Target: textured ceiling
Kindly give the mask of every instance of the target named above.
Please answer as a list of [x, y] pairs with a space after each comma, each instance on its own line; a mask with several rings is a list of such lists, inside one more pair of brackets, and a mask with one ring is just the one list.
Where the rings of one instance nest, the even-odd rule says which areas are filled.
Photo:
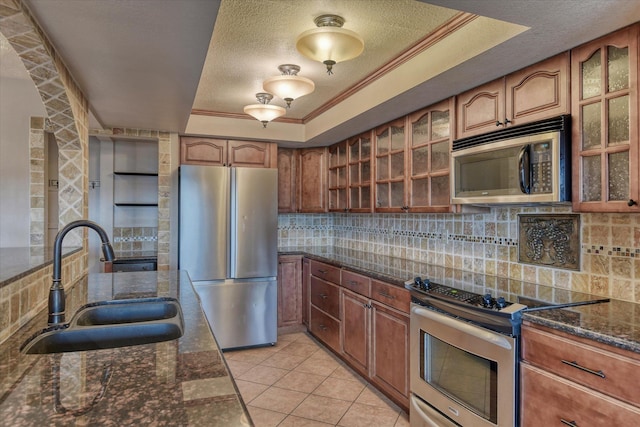
[[[292, 63], [301, 66], [300, 75], [312, 79], [317, 87], [312, 94], [296, 99], [287, 113], [287, 117], [301, 119], [394, 58], [401, 52], [422, 39], [440, 25], [455, 15], [457, 11], [409, 0], [369, 0], [365, 1], [343, 0], [322, 1], [312, 0], [284, 1], [280, 0], [243, 0], [239, 1], [223, 1], [219, 10], [214, 30], [194, 104], [194, 109], [230, 113], [242, 113], [243, 105], [256, 103], [255, 94], [263, 91], [262, 82], [268, 78], [279, 74], [277, 67], [282, 64]], [[295, 50], [296, 37], [302, 32], [316, 27], [312, 19], [326, 13], [338, 14], [345, 19], [344, 28], [354, 31], [365, 40], [365, 47], [362, 55], [352, 60], [334, 65], [334, 75], [327, 75], [324, 64], [307, 59]], [[275, 98], [271, 103], [284, 106], [284, 101]]]
[[[639, 0], [281, 0], [23, 0], [46, 32], [85, 94], [100, 125], [133, 127], [183, 132], [196, 115], [189, 116], [192, 108], [221, 113], [239, 114], [245, 104], [253, 103], [264, 79], [278, 74], [277, 65], [289, 62], [301, 65], [301, 75], [315, 80], [317, 91], [295, 101], [287, 117], [299, 118], [330, 101], [428, 33], [453, 13], [448, 8], [525, 26], [529, 28], [437, 74], [424, 77], [418, 84], [396, 91], [384, 86], [373, 95], [387, 90], [387, 98], [381, 102], [374, 96], [356, 113], [319, 127], [315, 118], [303, 126], [290, 124], [297, 133], [291, 136], [283, 123], [273, 123], [266, 130], [248, 120], [236, 120], [244, 137], [317, 145], [330, 144], [448, 97], [640, 20]], [[294, 49], [296, 35], [315, 26], [312, 18], [324, 13], [340, 14], [346, 19], [345, 28], [358, 32], [365, 39], [365, 51], [361, 57], [335, 66], [335, 75], [327, 77], [321, 64], [303, 59]], [[481, 30], [448, 49], [447, 59], [455, 58], [471, 44], [485, 35]], [[218, 128], [204, 127], [204, 134], [218, 135], [230, 128], [228, 122], [214, 122]], [[371, 86], [351, 97], [361, 99], [373, 91]]]

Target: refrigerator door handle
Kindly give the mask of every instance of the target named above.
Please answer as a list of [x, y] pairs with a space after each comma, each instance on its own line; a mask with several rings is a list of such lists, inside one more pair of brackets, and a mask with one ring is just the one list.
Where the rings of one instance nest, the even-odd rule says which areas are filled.
[[229, 196], [227, 199], [227, 208], [230, 213], [228, 223], [228, 229], [227, 231], [230, 237], [228, 248], [229, 253], [228, 260], [228, 267], [229, 277], [236, 277], [235, 274], [237, 267], [238, 223], [238, 197], [236, 197], [238, 187], [237, 182], [237, 169], [233, 167], [230, 168], [230, 191]]

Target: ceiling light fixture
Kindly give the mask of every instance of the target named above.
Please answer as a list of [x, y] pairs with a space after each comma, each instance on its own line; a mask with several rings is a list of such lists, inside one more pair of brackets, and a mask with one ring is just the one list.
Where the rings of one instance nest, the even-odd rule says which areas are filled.
[[337, 63], [346, 61], [354, 58], [358, 56], [363, 52], [364, 46], [363, 40], [356, 32], [342, 28], [345, 21], [342, 17], [335, 15], [328, 14], [316, 17], [314, 21], [318, 28], [313, 29], [306, 31], [299, 35], [296, 41], [296, 47], [299, 52], [306, 57], [321, 62], [327, 66], [327, 74], [331, 75], [333, 66]]
[[263, 89], [268, 92], [272, 93], [284, 100], [289, 108], [293, 100], [300, 97], [308, 94], [314, 91], [315, 85], [313, 81], [307, 78], [296, 75], [300, 70], [299, 66], [292, 64], [282, 64], [278, 68], [282, 75], [269, 78], [263, 82]]
[[262, 122], [264, 128], [266, 128], [268, 122], [286, 114], [286, 110], [284, 107], [273, 105], [269, 105], [269, 103], [274, 96], [269, 93], [257, 93], [256, 96], [259, 104], [253, 104], [245, 106], [243, 110], [245, 113], [250, 115]]

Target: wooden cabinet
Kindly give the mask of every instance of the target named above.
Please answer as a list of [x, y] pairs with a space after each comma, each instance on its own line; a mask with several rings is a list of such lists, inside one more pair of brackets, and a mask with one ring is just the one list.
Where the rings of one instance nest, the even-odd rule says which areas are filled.
[[360, 372], [368, 376], [369, 362], [370, 310], [370, 300], [355, 293], [342, 289], [341, 297], [343, 314], [342, 315], [342, 351], [345, 358], [359, 369]]
[[308, 327], [309, 327], [310, 305], [310, 282], [311, 278], [310, 267], [310, 262], [308, 258], [303, 258], [302, 267], [302, 323]]
[[409, 392], [409, 316], [405, 313], [374, 301], [371, 305], [371, 328], [372, 332], [371, 339], [371, 358], [370, 377], [390, 395], [407, 407]]
[[299, 149], [298, 199], [297, 200], [298, 212], [307, 213], [319, 213], [327, 211], [327, 191], [326, 187], [327, 177], [327, 151], [326, 147]]
[[302, 263], [300, 255], [281, 255], [278, 260], [278, 327], [284, 327], [302, 324], [302, 309], [303, 305], [302, 288], [302, 272], [301, 274]]
[[329, 211], [347, 211], [347, 146], [346, 141], [333, 145], [328, 148], [328, 200], [328, 205]]
[[640, 358], [637, 354], [525, 322], [522, 329], [521, 398], [521, 418], [523, 426], [554, 425], [564, 424], [582, 426], [638, 425], [640, 421], [640, 397], [637, 393], [637, 385], [640, 380]]
[[375, 195], [376, 203], [375, 208], [376, 212], [405, 212], [408, 208], [405, 193], [405, 179], [406, 159], [405, 155], [406, 141], [406, 118], [403, 118], [379, 127], [375, 131]]
[[255, 167], [268, 168], [273, 168], [277, 167], [277, 145], [273, 143], [263, 142], [228, 140], [204, 137], [196, 137], [184, 136], [180, 138], [180, 160], [181, 164], [220, 166]]
[[348, 160], [348, 175], [347, 179], [348, 185], [348, 211], [356, 213], [373, 212], [372, 169], [372, 162], [371, 158], [372, 146], [372, 132], [370, 131], [352, 138], [347, 141]]
[[463, 93], [457, 96], [457, 139], [493, 131], [508, 126], [517, 125], [569, 113], [569, 54], [566, 52]]
[[309, 298], [310, 302], [309, 309], [309, 331], [320, 340], [335, 351], [340, 352], [340, 290], [339, 285], [340, 269], [336, 267], [323, 263], [317, 261], [311, 260], [309, 266]]
[[451, 212], [449, 179], [451, 145], [453, 137], [453, 123], [455, 123], [454, 110], [454, 98], [450, 99], [410, 115], [409, 120], [409, 146], [408, 153], [409, 169], [407, 184], [408, 212]]
[[278, 174], [278, 213], [291, 213], [296, 212], [297, 207], [296, 202], [297, 176], [297, 161], [298, 155], [297, 150], [289, 148], [278, 148], [277, 160]]
[[572, 128], [573, 210], [585, 212], [640, 212], [640, 199], [638, 137], [638, 24], [578, 47], [571, 51], [572, 65]]

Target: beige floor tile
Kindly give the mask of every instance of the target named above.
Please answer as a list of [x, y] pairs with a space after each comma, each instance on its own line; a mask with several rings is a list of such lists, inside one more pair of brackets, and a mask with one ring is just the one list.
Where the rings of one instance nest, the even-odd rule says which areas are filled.
[[291, 371], [273, 385], [273, 386], [301, 392], [310, 393], [318, 387], [327, 377], [319, 375], [303, 372]]
[[244, 373], [255, 366], [255, 364], [232, 359], [230, 360], [226, 360], [228, 366], [234, 378], [237, 378]]
[[247, 371], [241, 375], [237, 377], [239, 379], [262, 384], [268, 385], [272, 385], [289, 372], [289, 371], [283, 369], [258, 365], [260, 366], [255, 366]]
[[336, 424], [345, 413], [352, 403], [322, 396], [310, 395], [290, 414], [300, 417], [332, 424]]
[[340, 364], [334, 371], [331, 375], [331, 377], [350, 380], [354, 381], [358, 381], [366, 385], [367, 383], [365, 379], [353, 370], [347, 366]]
[[339, 362], [340, 362], [340, 358], [339, 360], [332, 352], [325, 348], [319, 345], [316, 346], [320, 349], [316, 352], [309, 356], [309, 358], [317, 359], [332, 360]]
[[399, 416], [399, 412], [392, 409], [356, 403], [354, 403], [339, 421], [338, 425], [342, 427], [368, 427], [372, 426], [381, 427], [394, 427], [395, 424]]
[[270, 387], [268, 385], [260, 384], [244, 380], [236, 379], [235, 381], [238, 388], [241, 396], [245, 403], [246, 404], [250, 403], [253, 399]]
[[256, 427], [274, 427], [278, 425], [286, 416], [286, 414], [281, 413], [260, 408], [249, 405], [247, 407], [249, 411], [251, 417]]
[[352, 402], [356, 400], [365, 387], [365, 385], [358, 381], [355, 381], [329, 377], [313, 391], [313, 394]]
[[252, 400], [251, 405], [257, 407], [287, 414], [291, 413], [307, 396], [307, 394], [291, 390], [282, 389], [277, 387], [271, 387]]
[[316, 345], [320, 346], [316, 340], [306, 333], [302, 332], [302, 333], [295, 334], [296, 336], [296, 341], [300, 343], [303, 343], [312, 345]]
[[300, 372], [314, 373], [318, 375], [322, 375], [329, 376], [340, 366], [338, 362], [332, 359], [318, 358], [314, 359], [312, 358], [308, 358], [293, 370]]
[[401, 412], [399, 417], [397, 421], [396, 422], [394, 427], [410, 427], [409, 416], [408, 414], [403, 411], [404, 412]]
[[249, 363], [258, 364], [273, 355], [275, 351], [271, 348], [264, 347], [264, 348], [241, 350], [233, 351], [224, 353], [225, 360], [234, 360], [241, 361]]
[[298, 356], [305, 357], [305, 358], [310, 356], [318, 351], [319, 351], [319, 347], [314, 344], [307, 344], [297, 341], [291, 343], [281, 350], [281, 352]]
[[371, 385], [367, 385], [355, 402], [360, 404], [364, 404], [378, 407], [387, 408], [391, 408], [397, 412], [401, 409], [380, 392]]
[[261, 365], [275, 367], [285, 369], [292, 370], [306, 359], [304, 356], [298, 356], [284, 352], [277, 352], [267, 359], [260, 363]]
[[296, 332], [298, 333], [294, 333], [279, 335], [278, 337], [278, 341], [286, 341], [291, 342], [295, 341], [301, 337], [306, 335], [302, 332]]
[[329, 424], [318, 421], [311, 420], [295, 416], [289, 415], [277, 426], [280, 427], [329, 427], [327, 426], [333, 427], [335, 424]]

